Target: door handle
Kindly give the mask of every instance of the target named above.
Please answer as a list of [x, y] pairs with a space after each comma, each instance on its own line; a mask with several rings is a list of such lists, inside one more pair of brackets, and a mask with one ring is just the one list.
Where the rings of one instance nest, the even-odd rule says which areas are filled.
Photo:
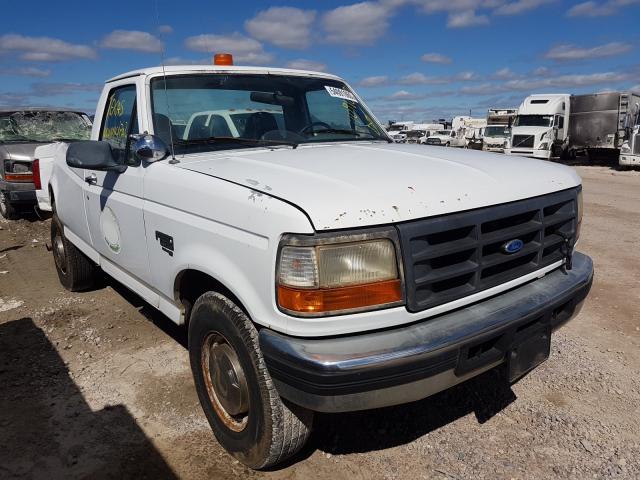
[[97, 182], [97, 177], [94, 173], [88, 174], [90, 175], [85, 176], [85, 182], [89, 184], [90, 185], [95, 185]]

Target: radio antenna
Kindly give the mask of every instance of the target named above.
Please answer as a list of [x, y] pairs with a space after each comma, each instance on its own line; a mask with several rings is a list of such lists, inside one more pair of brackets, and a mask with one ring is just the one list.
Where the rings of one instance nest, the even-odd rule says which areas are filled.
[[[175, 150], [173, 137], [173, 133], [169, 103], [167, 89], [167, 82], [165, 66], [165, 46], [163, 42], [160, 54], [161, 56], [161, 64], [163, 76], [163, 81], [166, 105], [167, 113], [167, 125], [169, 133], [171, 159], [168, 163], [180, 163], [175, 157]], [[158, 0], [155, 0], [156, 20], [158, 32], [162, 38], [162, 34], [160, 31], [160, 21]]]

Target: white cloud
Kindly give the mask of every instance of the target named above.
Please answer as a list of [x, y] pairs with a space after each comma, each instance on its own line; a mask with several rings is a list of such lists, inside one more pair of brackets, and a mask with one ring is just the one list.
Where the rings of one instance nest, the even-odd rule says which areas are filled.
[[613, 72], [605, 72], [603, 73], [581, 74], [571, 74], [535, 79], [521, 79], [508, 81], [504, 85], [505, 88], [511, 90], [523, 90], [525, 91], [553, 87], [580, 87], [607, 84], [617, 83], [629, 80], [631, 77], [629, 73]]
[[211, 65], [213, 60], [212, 57], [207, 58], [203, 58], [197, 59], [176, 56], [174, 57], [170, 57], [165, 59], [165, 65]]
[[273, 59], [272, 55], [264, 51], [263, 46], [260, 42], [254, 39], [236, 32], [229, 35], [205, 34], [189, 37], [185, 41], [185, 45], [189, 50], [208, 53], [231, 53], [237, 63], [256, 64], [256, 65], [272, 63]]
[[589, 48], [578, 47], [570, 44], [559, 45], [550, 49], [545, 55], [546, 58], [558, 61], [564, 61], [579, 60], [608, 57], [622, 54], [631, 50], [631, 44], [618, 42], [609, 43]]
[[417, 94], [412, 93], [405, 90], [401, 90], [394, 93], [387, 98], [390, 100], [414, 100], [418, 99], [423, 98], [423, 97]]
[[611, 0], [600, 3], [593, 1], [589, 1], [577, 4], [570, 8], [567, 12], [567, 16], [574, 17], [585, 16], [590, 17], [609, 16], [618, 13], [621, 8], [626, 6], [640, 3], [640, 0]]
[[542, 66], [537, 68], [533, 70], [532, 75], [542, 77], [546, 77], [550, 75], [551, 74], [550, 70], [546, 67]]
[[427, 76], [421, 73], [416, 72], [402, 77], [397, 81], [398, 84], [407, 85], [430, 85], [443, 84], [448, 83], [448, 79], [443, 77]]
[[246, 21], [244, 25], [247, 32], [255, 38], [259, 40], [267, 42], [283, 48], [298, 49], [303, 49], [308, 47], [311, 42], [311, 38], [312, 26], [316, 16], [316, 12], [311, 10], [304, 10], [292, 7], [272, 7], [268, 9], [260, 12], [253, 18]]
[[437, 53], [427, 53], [421, 56], [421, 61], [426, 63], [447, 64], [452, 63], [452, 59], [444, 55]]
[[517, 1], [499, 6], [493, 13], [497, 15], [516, 15], [539, 7], [553, 2], [557, 0], [517, 0]]
[[372, 87], [383, 86], [389, 83], [389, 78], [386, 76], [371, 76], [363, 78], [359, 83], [358, 81], [358, 85], [362, 87]]
[[29, 67], [18, 67], [16, 68], [0, 68], [0, 75], [11, 76], [19, 76], [42, 77], [48, 77], [51, 73], [51, 71], [37, 68]]
[[370, 45], [386, 34], [389, 24], [389, 19], [393, 12], [393, 5], [368, 1], [339, 7], [324, 14], [322, 18], [322, 26], [326, 33], [326, 40], [331, 43], [338, 43], [348, 45]]
[[296, 59], [288, 62], [285, 66], [286, 68], [315, 71], [325, 72], [328, 70], [328, 66], [323, 63], [311, 60], [305, 59]]
[[485, 25], [489, 23], [489, 18], [485, 15], [476, 15], [475, 10], [467, 10], [462, 12], [450, 13], [447, 20], [447, 27], [452, 28], [459, 28], [482, 25]]
[[92, 59], [97, 57], [96, 53], [94, 49], [86, 45], [72, 44], [59, 39], [48, 37], [32, 37], [15, 34], [8, 34], [0, 36], [0, 53], [3, 52], [17, 53], [22, 60], [37, 61], [58, 61], [74, 59]]
[[510, 68], [506, 67], [503, 68], [498, 70], [493, 74], [493, 78], [502, 80], [511, 79], [517, 76]]
[[35, 83], [31, 85], [31, 90], [29, 93], [30, 96], [39, 97], [55, 96], [81, 92], [98, 93], [102, 90], [104, 84], [96, 83], [81, 83], [70, 82], [66, 83]]
[[118, 49], [124, 49], [152, 53], [157, 53], [163, 51], [163, 42], [153, 35], [147, 32], [128, 30], [115, 30], [104, 37], [101, 43], [101, 48]]
[[471, 86], [467, 86], [463, 87], [459, 90], [461, 94], [474, 95], [494, 95], [500, 90], [500, 86], [490, 83], [484, 83], [477, 85]]
[[169, 25], [160, 25], [159, 27], [158, 25], [157, 32], [160, 34], [169, 34], [173, 33], [174, 29]]

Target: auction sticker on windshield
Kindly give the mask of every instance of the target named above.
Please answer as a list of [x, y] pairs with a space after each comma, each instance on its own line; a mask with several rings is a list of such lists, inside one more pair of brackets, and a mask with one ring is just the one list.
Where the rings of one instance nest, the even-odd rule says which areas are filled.
[[325, 86], [325, 88], [329, 94], [333, 97], [349, 100], [356, 102], [358, 101], [354, 94], [346, 90], [335, 87], [329, 86]]

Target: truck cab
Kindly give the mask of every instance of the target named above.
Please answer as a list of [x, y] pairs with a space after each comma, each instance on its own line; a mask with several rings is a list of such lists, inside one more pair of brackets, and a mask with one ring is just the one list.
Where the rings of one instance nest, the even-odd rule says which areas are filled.
[[526, 97], [519, 108], [511, 130], [511, 144], [506, 153], [512, 155], [528, 156], [541, 159], [548, 159], [562, 156], [567, 148], [568, 131], [570, 108], [570, 94], [537, 94]]
[[[594, 267], [588, 256], [575, 251], [582, 219], [581, 177], [567, 166], [485, 153], [480, 161], [475, 152], [394, 143], [357, 94], [342, 78], [325, 73], [262, 67], [224, 65], [154, 67], [126, 73], [107, 81], [98, 103], [91, 141], [71, 143], [57, 154], [48, 186], [52, 201], [51, 245], [59, 279], [67, 290], [90, 289], [101, 269], [186, 329], [191, 367], [198, 397], [217, 440], [231, 455], [254, 469], [268, 468], [297, 453], [309, 437], [315, 412], [345, 412], [384, 407], [422, 399], [494, 368], [502, 370], [506, 382], [515, 382], [549, 357], [552, 332], [577, 315], [591, 285]], [[209, 129], [197, 138], [175, 129], [201, 113], [236, 109], [252, 110], [236, 137]]]

